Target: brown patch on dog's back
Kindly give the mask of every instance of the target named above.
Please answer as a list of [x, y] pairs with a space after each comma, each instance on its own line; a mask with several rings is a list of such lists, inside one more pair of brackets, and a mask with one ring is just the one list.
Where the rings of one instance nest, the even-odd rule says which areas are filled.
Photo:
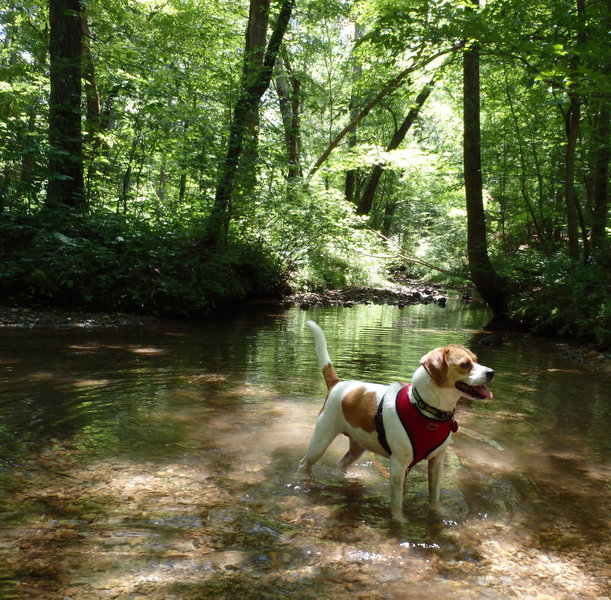
[[373, 432], [375, 429], [375, 417], [378, 405], [376, 393], [371, 391], [365, 393], [365, 386], [361, 386], [352, 390], [345, 395], [342, 400], [342, 411], [345, 418], [350, 425], [356, 428], [360, 428], [368, 432]]

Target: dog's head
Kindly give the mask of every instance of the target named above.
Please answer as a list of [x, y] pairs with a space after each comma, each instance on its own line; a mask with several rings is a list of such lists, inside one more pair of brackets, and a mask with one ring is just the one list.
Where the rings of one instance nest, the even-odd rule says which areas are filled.
[[421, 364], [437, 386], [457, 390], [460, 396], [476, 399], [492, 398], [492, 394], [485, 385], [491, 382], [494, 376], [494, 370], [479, 364], [476, 355], [462, 345], [451, 344], [446, 346], [434, 349], [421, 358]]

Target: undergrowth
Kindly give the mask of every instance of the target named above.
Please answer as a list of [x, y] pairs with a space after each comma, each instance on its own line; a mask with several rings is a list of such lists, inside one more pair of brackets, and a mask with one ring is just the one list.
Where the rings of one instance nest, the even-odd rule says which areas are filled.
[[585, 342], [592, 342], [600, 349], [611, 349], [611, 276], [608, 270], [596, 263], [585, 264], [569, 259], [564, 256], [556, 256], [542, 260], [535, 257], [530, 260], [520, 256], [520, 271], [512, 273], [513, 285], [510, 291], [509, 311], [512, 318], [521, 322], [534, 332], [546, 335], [557, 335]]
[[203, 228], [194, 223], [180, 228], [155, 227], [113, 214], [72, 218], [63, 222], [49, 221], [40, 216], [31, 216], [2, 214], [0, 218], [0, 251], [3, 257], [0, 272], [0, 303], [29, 306], [54, 306], [78, 309], [138, 312], [168, 316], [185, 316], [204, 315], [232, 303], [255, 297], [267, 297], [277, 295], [283, 284], [283, 273], [268, 252], [253, 242], [233, 241], [221, 250], [205, 246], [201, 241]]

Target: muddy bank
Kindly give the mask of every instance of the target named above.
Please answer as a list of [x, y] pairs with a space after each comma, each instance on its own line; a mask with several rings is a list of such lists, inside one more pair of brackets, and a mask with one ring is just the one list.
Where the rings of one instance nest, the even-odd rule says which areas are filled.
[[86, 329], [93, 328], [115, 327], [145, 325], [159, 321], [156, 317], [143, 315], [128, 314], [119, 312], [111, 313], [68, 310], [56, 308], [42, 308], [38, 309], [21, 307], [0, 306], [0, 327], [9, 327], [30, 329], [37, 328], [63, 329], [80, 328]]
[[414, 281], [402, 285], [398, 284], [383, 288], [371, 287], [349, 287], [342, 289], [330, 290], [319, 292], [298, 292], [287, 297], [286, 301], [304, 308], [308, 308], [312, 306], [338, 306], [349, 307], [359, 304], [382, 304], [395, 305], [400, 308], [405, 306], [422, 303], [430, 303], [434, 302], [444, 307], [447, 301], [447, 293], [442, 286]]

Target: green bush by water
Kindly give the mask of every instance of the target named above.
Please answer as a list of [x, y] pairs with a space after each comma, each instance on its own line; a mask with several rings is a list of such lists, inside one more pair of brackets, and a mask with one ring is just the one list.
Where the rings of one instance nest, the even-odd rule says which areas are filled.
[[181, 228], [155, 228], [114, 215], [73, 218], [61, 224], [46, 221], [41, 217], [5, 215], [0, 216], [0, 248], [3, 256], [0, 274], [0, 302], [28, 306], [55, 306], [79, 309], [134, 311], [169, 316], [186, 316], [206, 314], [230, 303], [253, 297], [266, 297], [277, 295], [283, 283], [283, 274], [269, 254], [255, 244], [235, 241], [222, 251], [208, 247], [201, 242], [203, 229], [194, 224]]

